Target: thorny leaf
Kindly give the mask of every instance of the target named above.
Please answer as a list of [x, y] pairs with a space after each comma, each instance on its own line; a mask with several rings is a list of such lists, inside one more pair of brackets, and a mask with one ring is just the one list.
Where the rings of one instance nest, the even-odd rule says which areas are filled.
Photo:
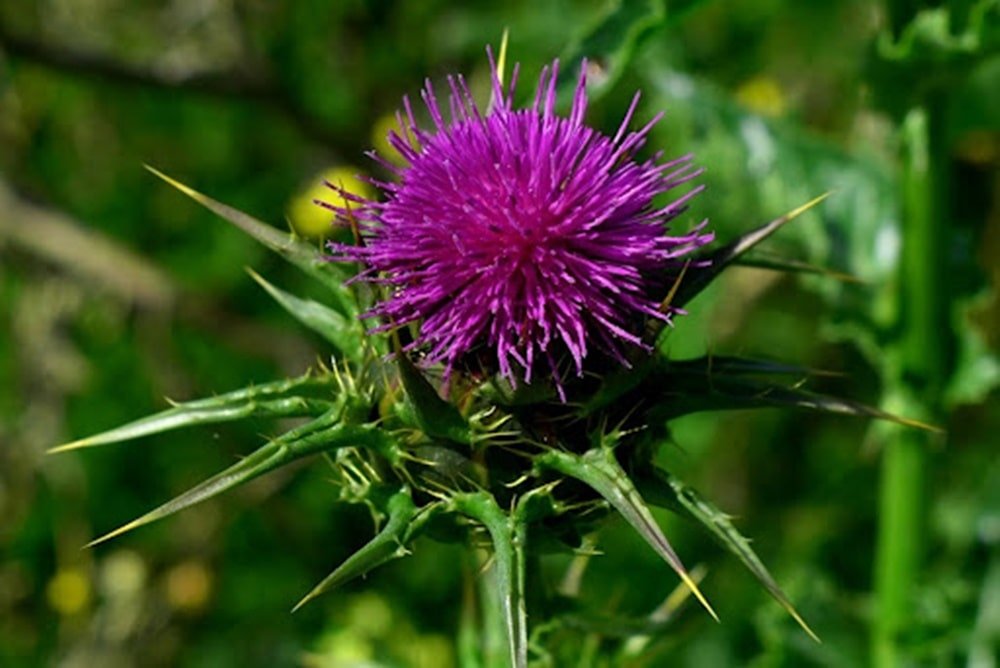
[[392, 495], [386, 504], [387, 522], [374, 538], [352, 555], [318, 584], [293, 607], [293, 612], [320, 595], [329, 591], [390, 561], [408, 555], [406, 546], [412, 537], [411, 532], [417, 509], [409, 490], [403, 489]]
[[940, 431], [937, 427], [915, 420], [899, 416], [856, 402], [808, 391], [796, 385], [788, 386], [776, 385], [773, 380], [762, 380], [735, 373], [720, 373], [713, 371], [712, 357], [678, 363], [665, 362], [660, 372], [650, 379], [658, 389], [658, 405], [654, 409], [658, 419], [666, 420], [697, 412], [770, 407], [796, 408], [829, 413], [879, 419], [931, 431]]
[[252, 278], [259, 284], [287, 311], [301, 323], [319, 334], [329, 342], [345, 357], [354, 362], [360, 362], [365, 358], [366, 341], [360, 319], [348, 318], [336, 311], [316, 301], [298, 297], [278, 288], [253, 271], [248, 270]]
[[810, 637], [819, 642], [819, 638], [797, 612], [766, 567], [753, 550], [749, 542], [733, 525], [729, 516], [704, 499], [694, 490], [661, 468], [645, 464], [634, 468], [633, 478], [643, 490], [652, 503], [669, 508], [701, 524], [724, 547], [738, 557], [765, 588], [794, 619]]
[[172, 408], [102, 433], [71, 442], [51, 449], [49, 454], [119, 442], [193, 425], [221, 423], [251, 417], [291, 417], [318, 416], [332, 407], [337, 382], [333, 374], [316, 374], [309, 372], [299, 377], [244, 388], [213, 397], [175, 404]]
[[247, 214], [219, 202], [181, 183], [146, 164], [146, 169], [214, 213], [228, 221], [320, 282], [330, 290], [338, 308], [344, 315], [351, 319], [357, 317], [358, 309], [349, 289], [343, 284], [347, 276], [339, 265], [325, 260], [315, 247], [258, 220]]
[[407, 395], [414, 409], [416, 419], [422, 430], [430, 437], [449, 441], [467, 446], [471, 444], [472, 439], [470, 426], [454, 405], [441, 398], [431, 384], [402, 351], [397, 351], [395, 358], [400, 371], [400, 376]]
[[717, 615], [700, 591], [657, 524], [650, 511], [626, 473], [621, 468], [610, 448], [594, 448], [581, 455], [563, 451], [551, 450], [536, 457], [534, 462], [538, 468], [554, 470], [585, 483], [611, 504], [623, 517], [674, 570], [714, 619], [718, 620]]
[[237, 463], [137, 519], [91, 542], [90, 546], [103, 542], [129, 531], [169, 516], [306, 456], [343, 447], [361, 447], [373, 450], [387, 457], [390, 461], [399, 460], [399, 453], [394, 451], [394, 444], [386, 433], [370, 425], [349, 424], [342, 421], [343, 411], [335, 408], [313, 421], [282, 434]]
[[739, 237], [717, 249], [697, 254], [693, 259], [692, 264], [688, 271], [686, 280], [681, 284], [671, 304], [676, 307], [682, 307], [707, 287], [725, 269], [739, 259], [746, 253], [786, 224], [826, 199], [831, 193], [825, 193], [784, 215]]
[[818, 275], [847, 283], [864, 283], [861, 279], [854, 276], [798, 260], [781, 257], [770, 253], [756, 252], [751, 254], [747, 254], [733, 261], [733, 265], [793, 273]]

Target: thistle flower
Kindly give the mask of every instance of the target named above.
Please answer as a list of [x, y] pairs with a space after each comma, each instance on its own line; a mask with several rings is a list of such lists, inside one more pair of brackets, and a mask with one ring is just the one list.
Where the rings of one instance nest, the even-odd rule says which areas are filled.
[[643, 323], [650, 318], [668, 322], [676, 311], [661, 303], [682, 256], [713, 239], [701, 232], [704, 222], [686, 235], [668, 236], [667, 224], [686, 208], [687, 200], [704, 188], [699, 185], [664, 206], [653, 201], [701, 174], [689, 155], [663, 162], [661, 153], [641, 162], [636, 156], [661, 113], [637, 131], [627, 131], [640, 97], [637, 92], [614, 137], [584, 125], [587, 100], [584, 62], [568, 116], [555, 113], [558, 60], [542, 70], [531, 106], [514, 108], [517, 66], [506, 90], [491, 52], [492, 102], [485, 114], [477, 107], [462, 76], [448, 78], [450, 120], [446, 120], [429, 80], [421, 94], [434, 127], [420, 130], [408, 99], [397, 119], [402, 132], [389, 134], [389, 142], [405, 161], [400, 167], [372, 152], [371, 156], [396, 175], [396, 182], [372, 182], [382, 191], [383, 201], [347, 197], [359, 206], [350, 211], [327, 204], [343, 220], [357, 220], [363, 236], [360, 245], [331, 244], [335, 259], [360, 261], [363, 267], [358, 279], [386, 286], [386, 297], [365, 315], [383, 320], [374, 332], [418, 322], [419, 332], [409, 347], [423, 350], [425, 364], [443, 363], [446, 375], [472, 351], [484, 347], [486, 363], [514, 384], [537, 377], [539, 361], [551, 371], [562, 395], [558, 365], [568, 354], [577, 375], [582, 375], [585, 360], [596, 350], [627, 366], [629, 347], [649, 348], [641, 337]]

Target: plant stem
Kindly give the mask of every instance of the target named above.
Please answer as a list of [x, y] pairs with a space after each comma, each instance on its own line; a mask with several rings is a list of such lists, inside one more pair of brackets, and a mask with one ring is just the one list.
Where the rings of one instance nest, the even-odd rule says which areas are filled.
[[[903, 211], [903, 233], [898, 296], [898, 335], [885, 381], [887, 400], [897, 410], [908, 416], [932, 421], [939, 416], [948, 340], [947, 294], [944, 266], [947, 221], [945, 215], [947, 148], [945, 143], [943, 98], [929, 96], [908, 111], [902, 125], [903, 159], [902, 189]], [[926, 509], [925, 497], [929, 433], [909, 429], [897, 432], [894, 440], [886, 445], [882, 465], [879, 528], [875, 572], [875, 612], [873, 622], [873, 665], [879, 668], [905, 665], [902, 635], [913, 619], [916, 586], [923, 558]]]

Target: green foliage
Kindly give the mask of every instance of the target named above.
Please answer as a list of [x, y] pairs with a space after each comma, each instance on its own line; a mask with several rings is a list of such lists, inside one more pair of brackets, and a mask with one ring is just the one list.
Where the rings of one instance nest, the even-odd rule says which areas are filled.
[[471, 446], [472, 433], [469, 425], [454, 405], [442, 399], [435, 389], [402, 351], [397, 350], [395, 354], [401, 381], [415, 413], [418, 425], [429, 438], [447, 440], [453, 444]]
[[718, 542], [740, 559], [743, 563], [767, 590], [813, 639], [820, 640], [800, 616], [766, 567], [751, 547], [749, 540], [739, 533], [732, 522], [732, 518], [704, 499], [692, 488], [661, 468], [653, 467], [650, 474], [637, 467], [635, 474], [638, 484], [646, 483], [662, 504], [678, 511], [704, 526]]
[[316, 417], [333, 408], [333, 391], [336, 377], [331, 374], [317, 375], [311, 371], [297, 378], [244, 388], [214, 397], [175, 404], [173, 408], [96, 435], [53, 448], [50, 453], [55, 453], [130, 440], [174, 429], [202, 424], [214, 424], [252, 417], [296, 417], [305, 416]]
[[[627, 437], [660, 421], [697, 411], [764, 406], [784, 406], [885, 418], [908, 424], [917, 424], [865, 406], [776, 385], [771, 381], [746, 381], [747, 376], [797, 372], [791, 367], [736, 358], [674, 362], [654, 356], [642, 361], [639, 372], [619, 371], [584, 404], [578, 416], [556, 433], [547, 423], [566, 411], [550, 394], [526, 405], [536, 414], [528, 415], [520, 408], [491, 424], [477, 423], [478, 434], [455, 405], [445, 400], [396, 344], [394, 359], [398, 374], [371, 374], [368, 361], [320, 372], [336, 392], [332, 405], [318, 417], [275, 438], [244, 459], [156, 509], [91, 543], [99, 543], [173, 514], [307, 456], [350, 448], [357, 459], [328, 458], [355, 501], [367, 504], [377, 516], [388, 516], [386, 526], [300, 601], [296, 608], [345, 582], [408, 553], [407, 548], [432, 515], [455, 514], [475, 520], [489, 534], [495, 563], [497, 592], [512, 666], [528, 666], [528, 640], [525, 589], [525, 558], [531, 525], [554, 521], [580, 525], [573, 508], [582, 500], [555, 493], [560, 478], [546, 483], [550, 471], [579, 482], [614, 509], [676, 573], [713, 618], [719, 618], [683, 564], [617, 458], [618, 448], [630, 450], [633, 468], [650, 468], [654, 462]], [[299, 413], [316, 405], [298, 391], [314, 392], [316, 383], [309, 374], [299, 380], [236, 391], [218, 398], [193, 403], [104, 434], [57, 448], [63, 450], [115, 442], [191, 424], [232, 419], [234, 406], [245, 415], [273, 415], [276, 409], [272, 395], [284, 398], [280, 406], [289, 413], [289, 399]], [[814, 639], [819, 640], [796, 611], [747, 542], [720, 512], [663, 471], [659, 478], [675, 495], [682, 512], [695, 518], [748, 566], [764, 586]], [[735, 260], [801, 212], [819, 202], [821, 197], [708, 255], [692, 278], [667, 297], [685, 305]], [[301, 257], [295, 245], [246, 215], [205, 197], [161, 174], [162, 178], [245, 230], [326, 286], [327, 276]], [[281, 305], [335, 343], [355, 325], [327, 308], [277, 290], [254, 275]], [[531, 460], [507, 482], [506, 464], [477, 475], [466, 474], [464, 450], [480, 460], [497, 447]], [[401, 439], [411, 428], [392, 430], [393, 417], [407, 414], [386, 404], [398, 400], [395, 383], [401, 382], [419, 430]], [[572, 433], [574, 424], [599, 424], [594, 446], [584, 450], [559, 432]], [[618, 427], [607, 432], [604, 426], [624, 405], [632, 406]], [[385, 426], [367, 420], [375, 405], [384, 413]], [[386, 493], [384, 481], [388, 475], [404, 487], [392, 494]], [[473, 398], [471, 407], [493, 414], [499, 405], [481, 405]], [[511, 421], [521, 426], [493, 435], [490, 431]], [[498, 503], [507, 497], [514, 508], [508, 514]], [[409, 487], [428, 501], [416, 505]], [[673, 388], [658, 397], [650, 386]], [[549, 430], [544, 444], [536, 436], [540, 429]], [[447, 450], [427, 443], [447, 442]], [[623, 384], [618, 379], [627, 374], [633, 379]]]
[[320, 594], [328, 592], [357, 577], [361, 576], [391, 560], [400, 558], [409, 554], [406, 546], [410, 541], [414, 532], [416, 507], [408, 490], [403, 489], [391, 495], [385, 503], [385, 513], [388, 518], [386, 524], [375, 537], [356, 552], [319, 583], [293, 607], [293, 612]]
[[[927, 557], [904, 647], [910, 660], [948, 665], [990, 656], [996, 636], [995, 504], [979, 491], [992, 488], [997, 374], [991, 293], [997, 247], [987, 226], [996, 143], [996, 1], [955, 2], [911, 16], [873, 21], [871, 3], [560, 2], [488, 6], [429, 3], [295, 2], [275, 6], [208, 3], [197, 16], [140, 2], [0, 8], [0, 383], [0, 508], [6, 528], [0, 540], [0, 664], [37, 665], [62, 657], [84, 663], [447, 666], [534, 661], [549, 665], [863, 665], [867, 660], [875, 480], [868, 462], [857, 455], [862, 426], [820, 419], [822, 412], [885, 418], [891, 410], [950, 428], [948, 448], [930, 450], [924, 504], [935, 511], [918, 544]], [[510, 60], [532, 67], [561, 51], [567, 86], [582, 55], [595, 65], [594, 125], [611, 127], [635, 87], [646, 92], [639, 114], [667, 110], [650, 148], [697, 154], [710, 189], [691, 203], [725, 242], [823, 191], [833, 196], [757, 249], [734, 258], [723, 244], [709, 268], [691, 266], [671, 297], [690, 310], [660, 342], [661, 360], [605, 377], [581, 405], [561, 406], [547, 387], [509, 388], [495, 378], [449, 388], [403, 358], [383, 363], [390, 342], [366, 335], [358, 318], [372, 295], [344, 287], [345, 267], [320, 260], [321, 249], [168, 179], [187, 194], [305, 272], [300, 276], [144, 177], [136, 165], [147, 159], [266, 220], [278, 220], [291, 193], [322, 167], [368, 148], [373, 122], [425, 76], [464, 70], [482, 91], [484, 42], [496, 42], [503, 25], [511, 28]], [[865, 105], [870, 95], [898, 121], [928, 91], [948, 103], [946, 148], [933, 159], [954, 186], [938, 247], [945, 260], [940, 384], [948, 400], [929, 415], [893, 401], [915, 397], [913, 376], [899, 374], [897, 269], [901, 211], [896, 158], [897, 126]], [[723, 625], [682, 604], [690, 589], [667, 592], [663, 560], [681, 569], [678, 553], [699, 566], [685, 572], [719, 610]], [[93, 530], [140, 516], [106, 538], [206, 501], [200, 508], [92, 551], [79, 551]], [[52, 444], [95, 431], [60, 451], [146, 437], [136, 448], [89, 449], [83, 458], [39, 456]], [[825, 641], [819, 647], [751, 586], [755, 578], [800, 624], [805, 617]], [[761, 78], [775, 82], [784, 106], [763, 107], [747, 91]], [[321, 356], [283, 319], [282, 308], [322, 338]], [[799, 413], [700, 413], [709, 409], [806, 408]], [[463, 561], [440, 540], [471, 544], [479, 551]], [[646, 503], [669, 505], [693, 524], [654, 514]], [[161, 411], [163, 396], [208, 396]], [[301, 604], [336, 588], [289, 618], [288, 605], [308, 590]], [[798, 274], [801, 281], [746, 271], [747, 266]], [[245, 278], [245, 266], [271, 297], [276, 309]], [[622, 515], [635, 537], [602, 520]], [[545, 583], [567, 571], [558, 594]], [[300, 466], [317, 454], [331, 466]], [[592, 533], [605, 525], [596, 559]], [[464, 628], [458, 659], [450, 639]], [[190, 426], [184, 438], [156, 434]], [[148, 514], [154, 499], [174, 498]]]

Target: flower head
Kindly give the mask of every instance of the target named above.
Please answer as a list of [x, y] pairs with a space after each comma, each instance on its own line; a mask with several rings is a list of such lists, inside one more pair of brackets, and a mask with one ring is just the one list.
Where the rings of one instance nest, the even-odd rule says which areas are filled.
[[424, 350], [426, 363], [443, 363], [447, 373], [474, 349], [484, 348], [498, 371], [512, 382], [531, 382], [541, 364], [557, 376], [559, 362], [568, 357], [579, 376], [587, 356], [598, 350], [627, 365], [627, 348], [647, 345], [641, 340], [642, 324], [649, 318], [669, 321], [672, 311], [660, 306], [681, 257], [712, 238], [699, 230], [680, 236], [668, 236], [666, 226], [702, 187], [695, 187], [669, 204], [656, 206], [653, 199], [699, 176], [690, 155], [663, 162], [660, 153], [643, 162], [635, 158], [660, 114], [636, 132], [627, 131], [640, 96], [636, 94], [614, 137], [584, 125], [587, 96], [584, 63], [568, 116], [555, 113], [558, 60], [542, 71], [532, 104], [516, 110], [513, 105], [517, 67], [506, 90], [491, 55], [492, 101], [489, 110], [480, 111], [461, 76], [450, 78], [447, 120], [429, 81], [421, 93], [434, 128], [419, 129], [408, 99], [397, 118], [402, 131], [390, 133], [389, 142], [406, 162], [400, 167], [371, 154], [396, 176], [395, 182], [374, 182], [383, 193], [383, 201], [354, 200], [363, 243], [331, 246], [336, 258], [360, 261], [364, 267], [358, 279], [386, 286], [386, 297], [366, 315], [384, 319], [378, 331], [418, 322], [420, 332], [410, 346]]

